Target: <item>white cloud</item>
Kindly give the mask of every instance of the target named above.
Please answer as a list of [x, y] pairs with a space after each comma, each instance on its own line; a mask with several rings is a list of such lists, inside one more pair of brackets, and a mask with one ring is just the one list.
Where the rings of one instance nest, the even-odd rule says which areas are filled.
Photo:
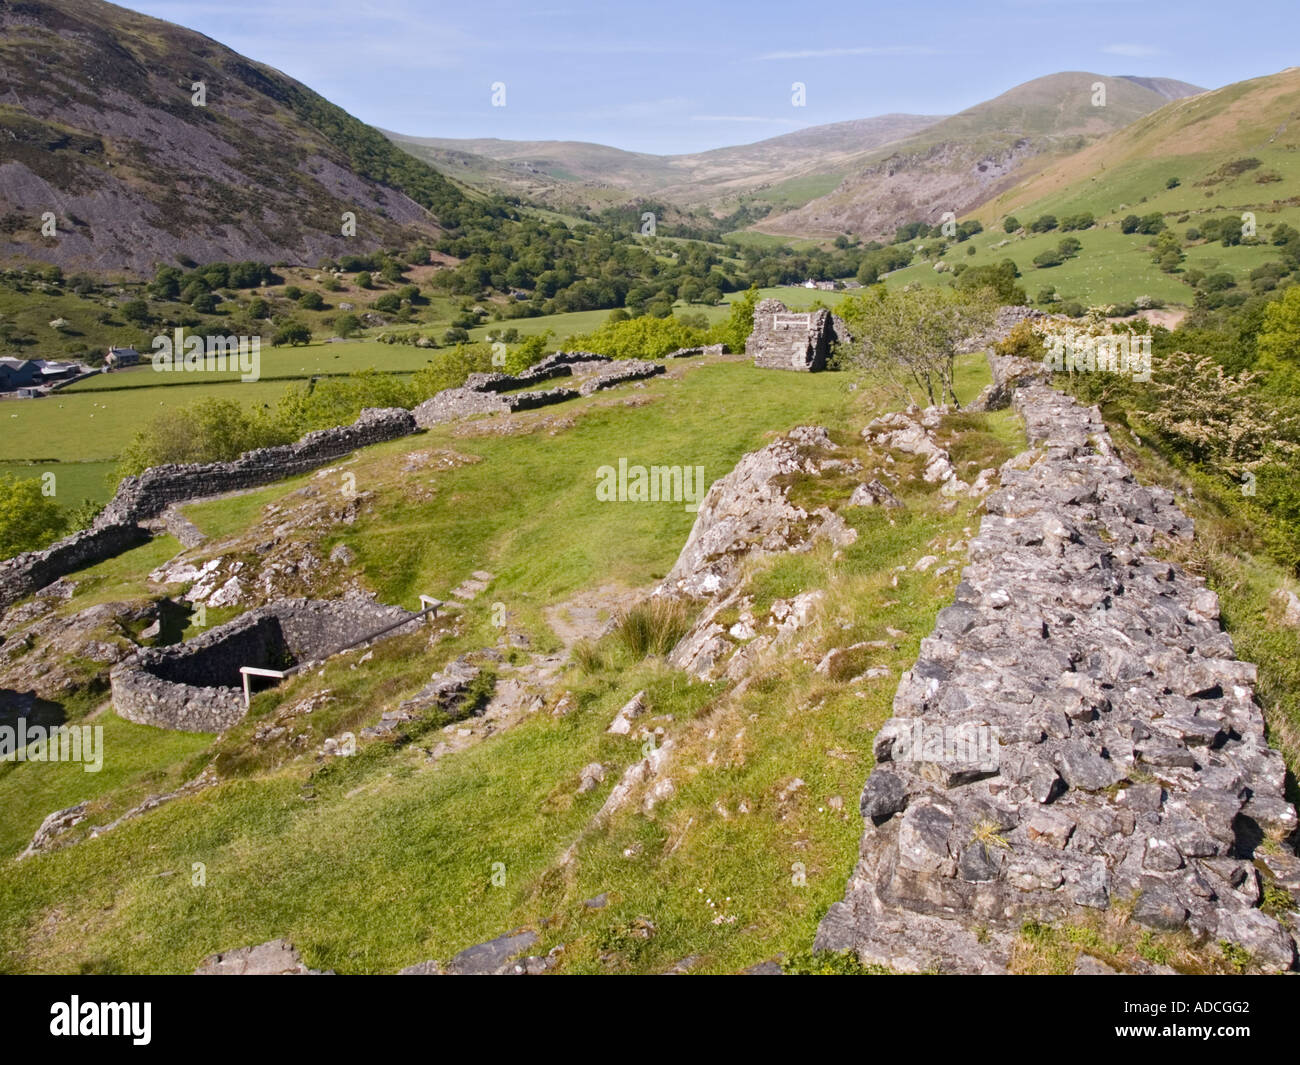
[[706, 122], [749, 123], [758, 123], [792, 125], [800, 124], [795, 119], [758, 116], [738, 115], [706, 115], [690, 115], [691, 121]]
[[1162, 50], [1153, 46], [1130, 43], [1115, 43], [1103, 46], [1102, 51], [1107, 54], [1131, 58], [1143, 58], [1162, 54]]
[[754, 57], [759, 60], [775, 60], [825, 58], [852, 56], [928, 56], [940, 54], [937, 50], [927, 46], [901, 45], [869, 46], [781, 51], [767, 53]]

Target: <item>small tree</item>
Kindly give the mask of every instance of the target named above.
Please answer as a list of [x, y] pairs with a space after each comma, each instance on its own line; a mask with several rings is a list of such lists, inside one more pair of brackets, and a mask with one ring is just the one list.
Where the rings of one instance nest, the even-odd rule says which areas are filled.
[[120, 309], [123, 317], [126, 321], [142, 328], [150, 322], [151, 316], [148, 304], [144, 299], [133, 299], [122, 304]]
[[292, 346], [307, 345], [311, 340], [311, 332], [305, 324], [294, 321], [289, 321], [281, 325], [272, 336], [272, 346], [279, 346], [287, 345]]
[[0, 474], [0, 558], [8, 558], [25, 551], [38, 550], [48, 545], [67, 529], [68, 521], [66, 513], [53, 499], [43, 495], [41, 482], [33, 478], [19, 479], [7, 474]]
[[879, 287], [844, 302], [840, 310], [855, 340], [839, 352], [840, 363], [866, 373], [878, 373], [910, 402], [918, 388], [932, 405], [943, 401], [960, 406], [953, 387], [954, 365], [960, 344], [990, 329], [994, 321], [996, 299], [987, 291], [968, 293], [939, 288], [895, 292]]

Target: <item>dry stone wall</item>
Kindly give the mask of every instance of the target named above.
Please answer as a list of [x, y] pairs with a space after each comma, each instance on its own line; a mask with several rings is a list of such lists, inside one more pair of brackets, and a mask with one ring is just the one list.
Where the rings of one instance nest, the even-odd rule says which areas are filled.
[[372, 408], [364, 410], [352, 425], [310, 432], [294, 443], [250, 451], [230, 462], [191, 464], [169, 464], [150, 468], [141, 475], [122, 480], [112, 501], [99, 516], [96, 527], [135, 522], [158, 516], [172, 503], [256, 487], [311, 470], [367, 446], [410, 435], [417, 427], [410, 411], [399, 408]]
[[1254, 698], [1255, 667], [1234, 657], [1232, 640], [1220, 627], [1218, 598], [1202, 581], [1154, 555], [1157, 537], [1190, 538], [1193, 526], [1166, 491], [1141, 486], [1115, 453], [1096, 409], [1086, 409], [1037, 380], [1031, 366], [1003, 366], [1002, 380], [1024, 379], [1013, 398], [1035, 448], [1004, 465], [952, 605], [944, 609], [896, 693], [892, 716], [874, 740], [876, 766], [863, 788], [861, 856], [843, 901], [833, 905], [819, 928], [817, 948], [854, 950], [861, 959], [905, 970], [1005, 972], [1017, 930], [1027, 918], [1067, 922], [1123, 905], [1141, 927], [1240, 945], [1266, 970], [1294, 968], [1296, 940], [1277, 920], [1261, 911], [1261, 868], [1295, 891], [1300, 867], [1292, 848], [1297, 814], [1283, 796], [1284, 760], [1266, 744], [1263, 715]]
[[417, 614], [357, 597], [333, 601], [300, 599], [284, 600], [260, 607], [177, 646], [142, 649], [113, 669], [110, 677], [113, 707], [119, 716], [133, 722], [182, 731], [221, 732], [237, 723], [245, 714], [240, 666], [250, 666], [281, 670], [323, 659], [356, 641], [402, 621], [415, 621]]
[[[644, 360], [616, 360], [589, 352], [554, 352], [519, 376], [497, 373], [470, 375], [464, 386], [442, 391], [415, 408], [414, 417], [420, 427], [425, 428], [477, 414], [509, 413], [536, 408], [565, 401], [633, 380], [642, 379], [665, 372], [662, 364]], [[539, 383], [559, 377], [582, 376], [578, 388], [553, 388], [544, 390], [510, 391], [532, 383]]]
[[52, 583], [67, 574], [117, 555], [148, 540], [150, 535], [134, 523], [121, 523], [81, 530], [40, 551], [24, 553], [0, 563], [0, 613], [24, 597]]
[[265, 485], [329, 463], [359, 448], [415, 433], [417, 427], [411, 412], [398, 408], [364, 410], [352, 425], [312, 432], [292, 444], [250, 451], [233, 461], [197, 464], [169, 464], [150, 468], [138, 476], [125, 478], [91, 528], [76, 533], [43, 550], [25, 553], [0, 563], [0, 612], [63, 576], [116, 555], [147, 540], [150, 536], [137, 523], [161, 515], [169, 506], [182, 501]]

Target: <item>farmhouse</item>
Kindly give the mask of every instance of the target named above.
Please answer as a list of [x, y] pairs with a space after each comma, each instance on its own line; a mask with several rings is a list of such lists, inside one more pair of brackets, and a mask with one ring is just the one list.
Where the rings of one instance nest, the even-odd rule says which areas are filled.
[[137, 365], [140, 360], [140, 354], [133, 348], [109, 347], [105, 361], [107, 365], [113, 368], [118, 368]]
[[0, 391], [8, 392], [40, 383], [40, 365], [33, 360], [10, 358], [0, 358]]

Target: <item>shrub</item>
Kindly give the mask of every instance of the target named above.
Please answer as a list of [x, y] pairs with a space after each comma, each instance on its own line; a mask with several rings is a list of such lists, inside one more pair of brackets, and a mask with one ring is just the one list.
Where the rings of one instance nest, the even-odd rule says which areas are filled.
[[310, 343], [311, 339], [311, 332], [305, 324], [295, 321], [286, 321], [273, 334], [271, 342], [273, 346], [281, 346], [285, 345], [298, 346]]
[[137, 432], [123, 453], [117, 469], [118, 476], [138, 474], [148, 467], [168, 463], [228, 461], [249, 450], [288, 441], [293, 437], [263, 411], [249, 411], [233, 400], [210, 398], [161, 413]]
[[68, 528], [68, 516], [54, 499], [43, 494], [41, 481], [34, 478], [16, 478], [7, 474], [0, 474], [0, 558], [8, 558], [22, 552], [44, 548], [57, 539]]

